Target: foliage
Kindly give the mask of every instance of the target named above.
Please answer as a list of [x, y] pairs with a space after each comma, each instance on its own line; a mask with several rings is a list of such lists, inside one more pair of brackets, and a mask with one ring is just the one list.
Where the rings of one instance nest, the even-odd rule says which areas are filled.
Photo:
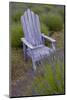
[[[19, 48], [20, 45], [20, 39], [19, 39], [22, 35], [23, 37], [23, 30], [22, 32], [23, 28], [22, 28], [20, 23], [21, 21], [20, 20], [22, 14], [23, 16], [24, 11], [28, 8], [29, 8], [34, 12], [39, 15], [41, 27], [41, 31], [47, 35], [50, 35], [48, 33], [51, 31], [61, 31], [64, 27], [63, 28], [64, 21], [63, 23], [64, 19], [62, 22], [62, 20], [64, 17], [64, 6], [51, 5], [47, 4], [45, 5], [44, 3], [43, 5], [39, 4], [35, 4], [31, 3], [32, 4], [28, 3], [29, 4], [23, 3], [12, 3], [14, 2], [10, 3], [10, 12], [11, 10], [10, 15], [10, 22], [11, 20], [10, 25], [11, 23], [10, 28], [11, 38], [11, 42], [12, 44], [10, 45], [17, 47], [18, 46]], [[17, 40], [18, 38], [19, 40]]]
[[45, 20], [47, 15], [44, 13], [40, 15], [40, 22], [45, 23]]
[[12, 20], [13, 22], [17, 22], [21, 20], [20, 19], [22, 14], [21, 12], [18, 12], [13, 15], [12, 16]]
[[35, 5], [30, 9], [37, 14], [41, 15], [40, 14], [42, 13], [43, 9], [44, 8], [36, 5]]
[[60, 48], [64, 47], [64, 32], [56, 32], [51, 36], [56, 39], [56, 47], [59, 48]]
[[11, 46], [14, 47], [20, 47], [21, 43], [20, 39], [23, 35], [23, 33], [22, 28], [20, 23], [16, 23], [18, 24], [13, 24], [11, 27], [11, 31], [10, 29], [11, 33]]
[[52, 5], [47, 4], [47, 6], [46, 4], [44, 8], [46, 9], [46, 12], [48, 12], [52, 10], [53, 8], [54, 10], [54, 6]]
[[49, 31], [47, 26], [45, 24], [41, 23], [41, 32], [45, 34], [45, 35], [49, 35]]
[[59, 9], [58, 12], [61, 16], [64, 23], [64, 9]]
[[45, 22], [47, 26], [48, 26], [51, 31], [61, 31], [63, 28], [63, 24], [61, 16], [57, 15], [55, 15], [50, 13], [48, 14], [47, 14]]
[[46, 58], [45, 60], [41, 62], [43, 64], [40, 65], [41, 67], [38, 72], [37, 74], [38, 74], [34, 79], [33, 83], [32, 84], [33, 95], [47, 95], [60, 94], [64, 94], [64, 62], [63, 58], [64, 60], [63, 54], [59, 53], [55, 53], [51, 56], [50, 54], [50, 57]]

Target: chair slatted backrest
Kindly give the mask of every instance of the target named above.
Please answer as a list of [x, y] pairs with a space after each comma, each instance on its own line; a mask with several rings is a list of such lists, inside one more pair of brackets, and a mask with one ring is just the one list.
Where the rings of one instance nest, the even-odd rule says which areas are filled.
[[38, 45], [42, 44], [41, 34], [40, 27], [39, 17], [36, 13], [35, 15], [34, 12], [33, 12], [29, 9], [27, 9], [27, 12], [26, 10], [23, 16], [21, 16], [21, 22], [23, 27], [24, 35], [27, 41], [31, 43], [31, 44], [35, 46]]

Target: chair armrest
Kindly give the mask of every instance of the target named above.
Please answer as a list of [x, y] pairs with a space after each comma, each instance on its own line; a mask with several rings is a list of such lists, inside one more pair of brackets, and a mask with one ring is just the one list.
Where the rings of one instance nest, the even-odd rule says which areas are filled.
[[44, 45], [32, 46], [25, 38], [21, 38], [21, 40], [25, 45], [31, 49], [36, 49], [42, 47]]
[[56, 50], [56, 40], [51, 38], [52, 37], [45, 36], [47, 35], [42, 34], [42, 36], [45, 40], [46, 39], [51, 42], [51, 47], [52, 45], [53, 50]]
[[21, 41], [28, 47], [32, 49], [33, 49], [33, 46], [28, 42], [27, 41], [25, 38], [21, 38]]
[[51, 42], [56, 42], [56, 40], [51, 38], [52, 37], [45, 36], [47, 35], [42, 34], [42, 37], [50, 41]]

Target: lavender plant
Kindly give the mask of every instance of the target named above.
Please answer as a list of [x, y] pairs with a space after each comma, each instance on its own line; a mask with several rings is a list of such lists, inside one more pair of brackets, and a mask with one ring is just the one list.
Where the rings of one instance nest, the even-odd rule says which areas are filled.
[[64, 94], [64, 54], [62, 52], [56, 51], [58, 52], [54, 52], [54, 54], [52, 54], [48, 57], [45, 58], [45, 59], [41, 61], [40, 68], [38, 70], [37, 75], [36, 75], [32, 84], [32, 88], [33, 86], [32, 90], [35, 92], [32, 92], [32, 95], [47, 95], [60, 94]]

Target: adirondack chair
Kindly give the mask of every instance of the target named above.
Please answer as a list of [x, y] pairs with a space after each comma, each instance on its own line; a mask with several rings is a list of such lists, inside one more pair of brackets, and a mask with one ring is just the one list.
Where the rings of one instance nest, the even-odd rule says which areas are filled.
[[[21, 41], [23, 44], [24, 58], [27, 59], [29, 58], [27, 57], [31, 57], [33, 64], [33, 69], [36, 70], [36, 62], [41, 60], [42, 59], [46, 56], [50, 55], [50, 50], [52, 52], [57, 48], [55, 46], [56, 40], [53, 39], [47, 36], [42, 33], [41, 32], [40, 27], [39, 16], [29, 9], [27, 9], [24, 13], [23, 17], [22, 15], [21, 18], [21, 23], [23, 27], [24, 34], [24, 38], [21, 38]], [[48, 47], [44, 45], [44, 40], [46, 39], [51, 42], [51, 48]]]

